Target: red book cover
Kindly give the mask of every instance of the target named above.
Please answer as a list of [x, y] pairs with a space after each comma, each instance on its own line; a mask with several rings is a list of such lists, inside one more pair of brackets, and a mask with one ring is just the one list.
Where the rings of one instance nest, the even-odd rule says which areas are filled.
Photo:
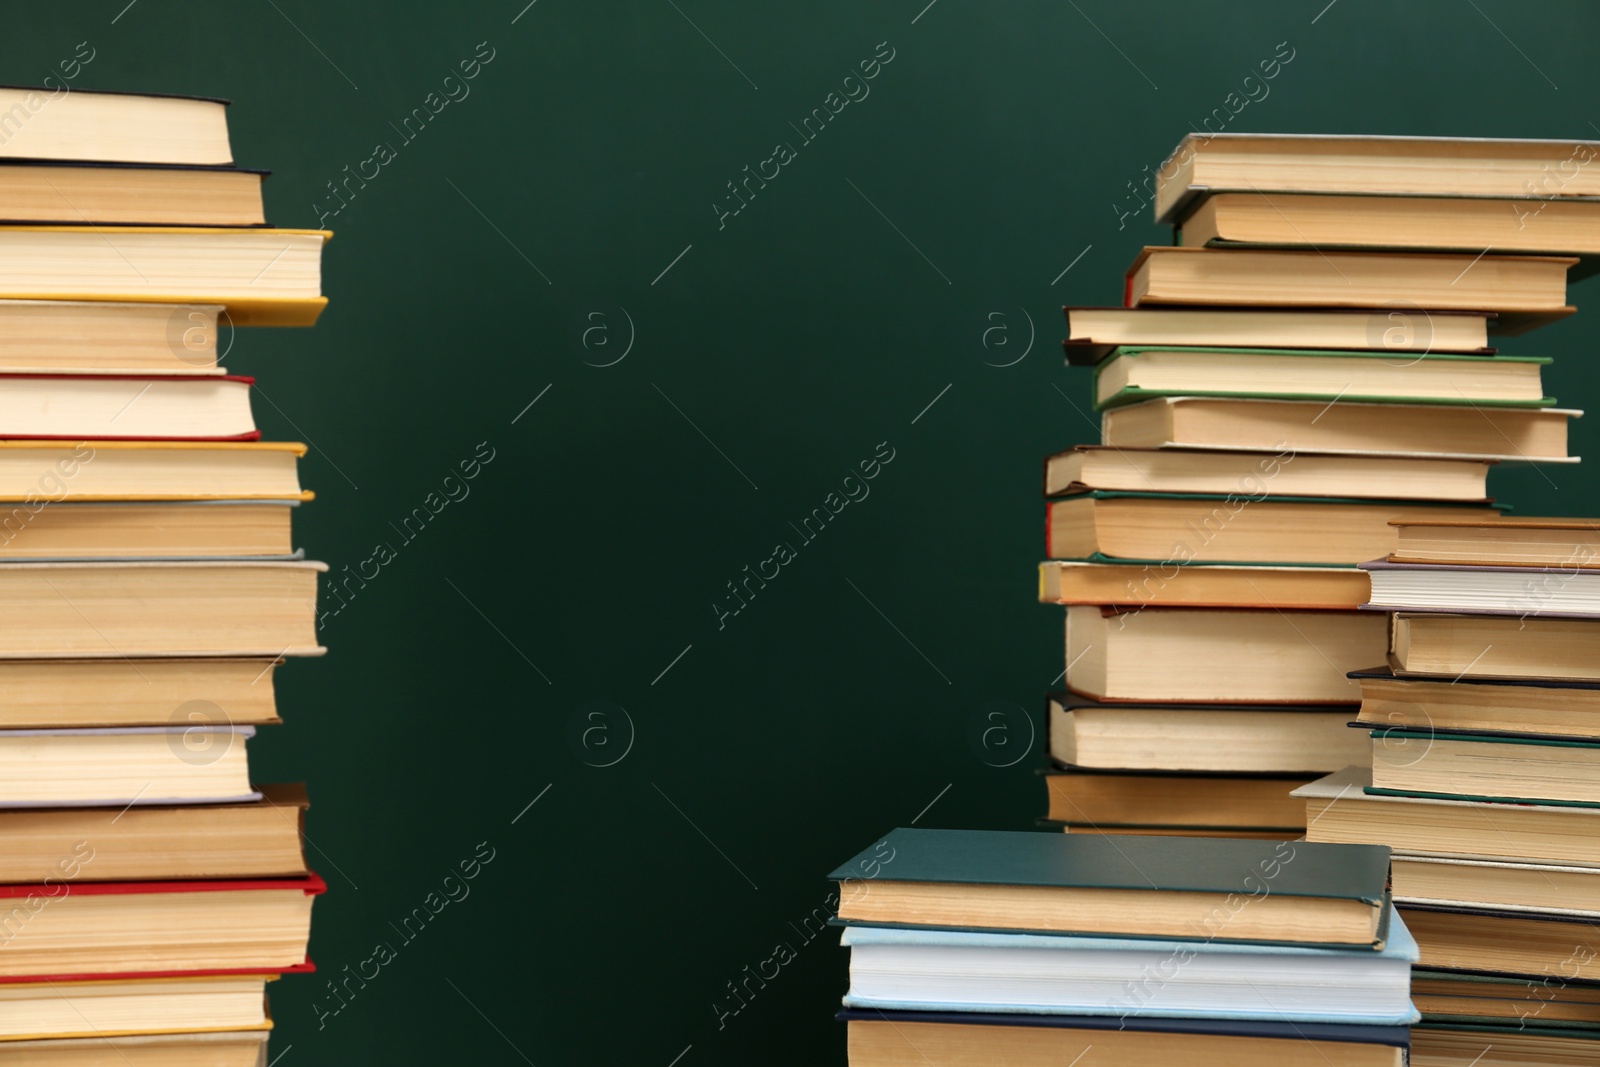
[[69, 974], [0, 976], [0, 985], [50, 984], [73, 982], [96, 982], [129, 980], [270, 975], [277, 975], [314, 972], [316, 968], [309, 957], [302, 963], [289, 967], [198, 970], [125, 972], [104, 972]]
[[33, 883], [0, 885], [0, 899], [33, 896], [56, 897], [78, 895], [119, 895], [153, 893], [178, 894], [229, 891], [285, 890], [298, 889], [309, 895], [319, 895], [326, 891], [326, 883], [314, 872], [298, 877], [258, 879], [95, 882], [72, 883], [60, 882], [51, 884]]

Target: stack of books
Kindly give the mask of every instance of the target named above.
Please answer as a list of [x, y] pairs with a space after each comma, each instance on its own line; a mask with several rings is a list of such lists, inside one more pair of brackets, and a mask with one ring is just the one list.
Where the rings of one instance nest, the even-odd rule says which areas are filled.
[[326, 887], [305, 865], [300, 832], [307, 798], [299, 785], [253, 785], [245, 747], [258, 726], [278, 722], [272, 672], [288, 656], [318, 655], [315, 603], [321, 564], [305, 561], [291, 543], [290, 514], [305, 499], [295, 469], [304, 446], [261, 442], [250, 411], [250, 381], [217, 365], [236, 325], [310, 325], [320, 310], [321, 231], [278, 230], [264, 225], [260, 174], [232, 166], [224, 101], [108, 93], [7, 90], [26, 117], [0, 147], [0, 606], [11, 623], [0, 629], [0, 1059], [57, 1064], [253, 1066], [265, 1062], [265, 986], [283, 973], [311, 969], [306, 954], [313, 898]]
[[1383, 842], [1394, 846], [1393, 893], [1421, 945], [1423, 1023], [1415, 1038], [1418, 1063], [1452, 1064], [1494, 1051], [1500, 1062], [1568, 1064], [1600, 1060], [1600, 786], [1600, 519], [1401, 524], [1397, 549], [1384, 560], [1365, 565], [1372, 579], [1371, 607], [1392, 621], [1388, 664], [1354, 674], [1363, 691], [1357, 727], [1371, 746], [1370, 767], [1353, 767], [1302, 788], [1312, 840]]
[[1265, 1067], [1403, 1067], [1413, 1009], [1408, 990], [1416, 946], [1386, 896], [1390, 854], [1383, 846], [1166, 837], [897, 829], [837, 870], [838, 916], [850, 954], [850, 982], [843, 1009], [851, 1067], [990, 1067], [1058, 1067], [1079, 1062], [1115, 1067], [1167, 1063], [1209, 1063]]
[[1370, 582], [1358, 565], [1396, 550], [1398, 521], [1494, 522], [1501, 513], [1488, 497], [1487, 474], [1495, 462], [1568, 462], [1567, 420], [1581, 413], [1557, 407], [1540, 380], [1546, 358], [1501, 354], [1490, 346], [1490, 329], [1513, 334], [1565, 316], [1569, 253], [1600, 253], [1600, 199], [1600, 170], [1583, 168], [1600, 144], [1415, 138], [1239, 135], [1189, 135], [1159, 173], [1155, 212], [1176, 227], [1177, 245], [1145, 248], [1127, 272], [1123, 308], [1068, 308], [1068, 364], [1092, 366], [1102, 440], [1046, 459], [1047, 557], [1040, 569], [1040, 600], [1067, 606], [1065, 689], [1049, 700], [1049, 820], [1069, 831], [1296, 838], [1306, 831], [1304, 807], [1290, 791], [1369, 757], [1367, 739], [1347, 729], [1362, 693], [1353, 673], [1382, 661], [1390, 642], [1384, 615], [1363, 610]]

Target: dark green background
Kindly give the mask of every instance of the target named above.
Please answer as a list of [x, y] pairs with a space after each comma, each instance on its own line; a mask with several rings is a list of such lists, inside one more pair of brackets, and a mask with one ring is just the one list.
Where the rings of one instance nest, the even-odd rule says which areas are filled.
[[[312, 861], [331, 883], [316, 909], [312, 953], [324, 973], [279, 983], [273, 1044], [283, 1066], [356, 1062], [625, 1063], [663, 1066], [842, 1061], [845, 957], [830, 934], [806, 944], [794, 931], [829, 891], [823, 875], [894, 825], [1027, 828], [1044, 809], [1031, 758], [1005, 763], [973, 742], [982, 710], [1035, 709], [1061, 667], [1059, 613], [1033, 603], [1042, 454], [1092, 439], [1085, 374], [1059, 366], [1060, 304], [1114, 303], [1136, 247], [1168, 238], [1141, 212], [1120, 229], [1115, 206], [1192, 125], [1289, 41], [1295, 57], [1229, 129], [1596, 138], [1600, 11], [1578, 3], [311, 3], [306, 0], [11, 5], [0, 37], [5, 82], [37, 83], [86, 39], [97, 52], [75, 84], [226, 96], [238, 162], [273, 169], [268, 217], [281, 226], [314, 226], [326, 182], [394, 143], [400, 154], [330, 225], [324, 291], [333, 299], [315, 330], [241, 332], [226, 365], [260, 379], [257, 416], [268, 437], [314, 442], [302, 478], [319, 498], [301, 512], [297, 535], [337, 572], [387, 540], [400, 555], [325, 626], [326, 657], [278, 672], [284, 724], [253, 743], [256, 776], [311, 786]], [[883, 441], [896, 451], [865, 500], [854, 504], [720, 632], [711, 603]], [[717, 229], [724, 184], [771, 151], [885, 40], [896, 51], [871, 85], [739, 215]], [[1586, 313], [1516, 341], [1509, 351], [1554, 356], [1549, 390], [1576, 407], [1593, 399], [1598, 312]], [[1501, 471], [1495, 491], [1528, 514], [1594, 510], [1596, 475], [1590, 466]], [[496, 58], [409, 146], [390, 125], [487, 40]], [[401, 546], [397, 524], [486, 440], [496, 457], [414, 542]], [[495, 860], [408, 945], [392, 929], [487, 840]], [[399, 953], [337, 1016], [323, 983], [388, 941]], [[788, 941], [798, 955], [719, 1029], [726, 988]], [[573, 717], [594, 700], [625, 707], [637, 736], [613, 713], [611, 746], [587, 751], [568, 737]], [[586, 314], [607, 310], [615, 347], [585, 351]], [[1575, 453], [1595, 440], [1594, 419], [1575, 425]], [[1574, 285], [1573, 303], [1600, 298], [1594, 281]]]

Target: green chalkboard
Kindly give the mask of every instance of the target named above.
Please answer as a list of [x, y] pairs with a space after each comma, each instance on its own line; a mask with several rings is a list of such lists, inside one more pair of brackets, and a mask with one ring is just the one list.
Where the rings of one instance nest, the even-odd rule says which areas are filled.
[[[297, 539], [347, 590], [323, 621], [327, 655], [279, 671], [282, 724], [252, 742], [258, 778], [309, 782], [311, 860], [331, 885], [316, 907], [312, 953], [321, 973], [275, 984], [273, 1055], [283, 1067], [366, 1062], [711, 1065], [843, 1062], [844, 953], [812, 917], [827, 911], [826, 873], [896, 825], [1027, 829], [1045, 809], [1028, 733], [1062, 665], [1060, 612], [1034, 603], [1041, 456], [1094, 438], [1088, 371], [1062, 367], [1060, 304], [1117, 302], [1122, 272], [1141, 245], [1171, 240], [1150, 221], [1139, 187], [1183, 134], [1221, 107], [1228, 129], [1596, 138], [1600, 10], [1567, 3], [1177, 2], [775, 2], [503, 0], [493, 3], [99, 0], [92, 4], [13, 6], [0, 42], [5, 82], [38, 83], [88, 41], [78, 86], [229, 96], [236, 159], [275, 171], [266, 188], [273, 222], [334, 229], [324, 268], [331, 304], [316, 329], [239, 332], [225, 364], [260, 379], [256, 414], [268, 437], [310, 442]], [[1517, 354], [1554, 356], [1546, 387], [1573, 407], [1600, 401], [1600, 309], [1524, 337]], [[1600, 476], [1585, 465], [1497, 470], [1492, 488], [1526, 515], [1594, 513]], [[1575, 425], [1574, 452], [1595, 450], [1594, 418]], [[1600, 305], [1593, 280], [1571, 287], [1578, 306]]]

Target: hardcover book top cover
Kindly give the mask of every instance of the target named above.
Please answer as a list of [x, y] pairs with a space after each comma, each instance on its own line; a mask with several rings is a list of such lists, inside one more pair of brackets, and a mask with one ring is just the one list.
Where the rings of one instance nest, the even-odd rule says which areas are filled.
[[[1286, 863], [1277, 852], [1282, 843], [1240, 839], [1052, 834], [1048, 833], [899, 828], [828, 876], [835, 880], [859, 879], [865, 870], [877, 870], [884, 881], [1227, 893], [1249, 893], [1245, 878], [1258, 879], [1263, 864], [1277, 867], [1272, 893], [1292, 897], [1358, 900], [1377, 907], [1384, 903], [1391, 849], [1380, 845], [1294, 842], [1294, 861]], [[884, 844], [891, 850], [887, 859], [881, 854]]]

